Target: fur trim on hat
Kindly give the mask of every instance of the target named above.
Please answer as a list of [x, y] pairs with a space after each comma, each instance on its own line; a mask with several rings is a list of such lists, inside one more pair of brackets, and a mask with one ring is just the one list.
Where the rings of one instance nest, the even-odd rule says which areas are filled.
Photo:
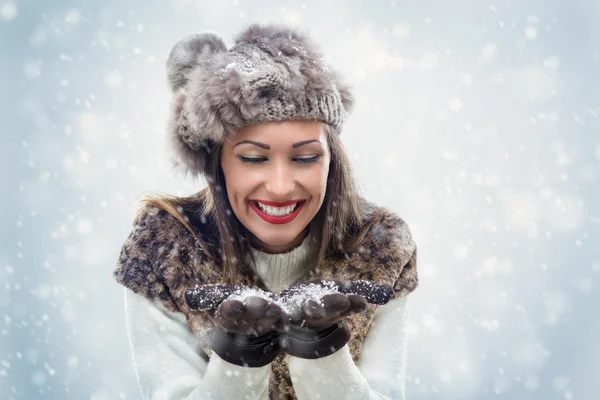
[[238, 35], [232, 48], [227, 50], [222, 40], [213, 33], [191, 35], [178, 42], [171, 51], [167, 62], [168, 82], [174, 94], [168, 129], [168, 137], [171, 148], [174, 152], [173, 165], [187, 174], [198, 175], [205, 173], [206, 157], [216, 143], [222, 143], [244, 126], [269, 121], [312, 119], [330, 124], [339, 133], [347, 114], [352, 110], [353, 98], [350, 90], [337, 73], [327, 66], [318, 48], [307, 35], [289, 27], [252, 25]]

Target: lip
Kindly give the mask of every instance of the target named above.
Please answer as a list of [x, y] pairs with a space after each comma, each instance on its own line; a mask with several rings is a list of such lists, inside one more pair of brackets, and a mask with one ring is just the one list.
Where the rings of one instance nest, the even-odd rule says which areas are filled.
[[303, 207], [306, 201], [305, 200], [295, 201], [290, 204], [292, 204], [296, 202], [300, 203], [296, 209], [291, 214], [284, 216], [273, 216], [265, 213], [259, 209], [256, 203], [256, 200], [250, 200], [249, 203], [251, 208], [265, 221], [272, 224], [283, 224], [288, 223], [294, 220], [299, 213]]
[[257, 201], [261, 203], [266, 205], [278, 207], [282, 207], [290, 205], [303, 201], [302, 199], [291, 200], [284, 202], [280, 203], [271, 201], [263, 200], [252, 199], [249, 201]]

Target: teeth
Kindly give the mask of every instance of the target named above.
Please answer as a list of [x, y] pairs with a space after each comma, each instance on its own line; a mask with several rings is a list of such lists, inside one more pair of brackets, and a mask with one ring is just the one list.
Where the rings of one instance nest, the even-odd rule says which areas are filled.
[[287, 215], [292, 213], [297, 203], [289, 206], [283, 207], [276, 207], [265, 205], [259, 202], [257, 202], [258, 205], [261, 210], [266, 213], [270, 215], [277, 216], [282, 216]]

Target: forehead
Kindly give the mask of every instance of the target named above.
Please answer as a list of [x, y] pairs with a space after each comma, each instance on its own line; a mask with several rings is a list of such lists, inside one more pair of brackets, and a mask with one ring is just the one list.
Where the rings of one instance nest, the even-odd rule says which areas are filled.
[[243, 140], [251, 140], [260, 142], [274, 146], [281, 145], [289, 145], [301, 141], [315, 139], [319, 140], [326, 145], [326, 133], [322, 122], [310, 120], [294, 120], [292, 121], [286, 121], [268, 122], [251, 125], [240, 130], [233, 136], [227, 140], [226, 145], [232, 146]]

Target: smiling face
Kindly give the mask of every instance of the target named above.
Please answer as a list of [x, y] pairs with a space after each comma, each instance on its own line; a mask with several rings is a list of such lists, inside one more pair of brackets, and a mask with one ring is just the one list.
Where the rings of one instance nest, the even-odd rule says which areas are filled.
[[324, 201], [330, 160], [330, 154], [327, 142], [327, 134], [320, 121], [281, 121], [256, 124], [243, 128], [224, 143], [221, 155], [221, 165], [225, 179], [228, 197], [235, 215], [251, 234], [250, 242], [253, 247], [272, 253], [281, 253], [286, 252], [301, 244], [308, 232], [308, 225], [319, 210]]

